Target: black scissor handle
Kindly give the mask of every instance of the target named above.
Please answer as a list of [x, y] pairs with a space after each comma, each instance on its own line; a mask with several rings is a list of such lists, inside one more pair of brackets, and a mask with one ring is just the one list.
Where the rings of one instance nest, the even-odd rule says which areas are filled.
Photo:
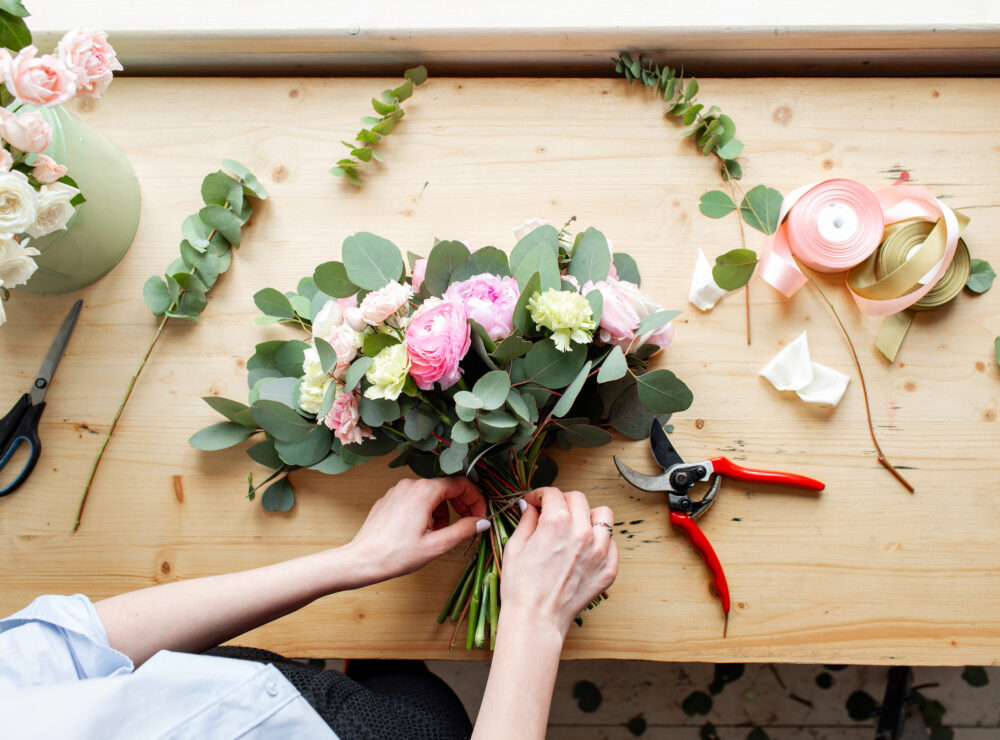
[[38, 423], [45, 406], [44, 402], [32, 406], [29, 395], [25, 394], [10, 412], [0, 422], [0, 440], [6, 440], [0, 452], [0, 470], [4, 469], [19, 447], [23, 444], [28, 444], [30, 449], [28, 460], [15, 478], [0, 490], [0, 497], [13, 493], [29, 476], [37, 463], [41, 453], [41, 443], [38, 434]]

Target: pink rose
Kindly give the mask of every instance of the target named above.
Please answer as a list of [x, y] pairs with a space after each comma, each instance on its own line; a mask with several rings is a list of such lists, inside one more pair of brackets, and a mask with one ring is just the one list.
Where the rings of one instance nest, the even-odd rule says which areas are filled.
[[405, 342], [411, 365], [409, 372], [421, 390], [431, 390], [435, 382], [439, 382], [442, 389], [446, 389], [455, 384], [461, 375], [460, 361], [468, 351], [472, 338], [463, 305], [432, 298], [426, 301], [413, 315], [407, 329]]
[[57, 181], [67, 173], [67, 168], [46, 155], [42, 154], [34, 161], [32, 176], [39, 182], [45, 184], [51, 183]]
[[43, 120], [39, 113], [34, 111], [14, 115], [5, 109], [0, 109], [0, 125], [2, 125], [2, 135], [12, 146], [25, 152], [39, 153], [47, 149], [51, 141], [52, 127]]
[[76, 78], [59, 59], [50, 55], [36, 57], [37, 49], [33, 44], [21, 49], [6, 67], [6, 86], [9, 92], [25, 103], [48, 107], [53, 107], [61, 105], [73, 97], [76, 91]]
[[326, 338], [336, 353], [337, 357], [337, 363], [333, 373], [335, 378], [343, 379], [349, 366], [356, 356], [362, 345], [362, 336], [345, 323], [334, 327]]
[[13, 161], [12, 155], [10, 153], [6, 148], [0, 147], [0, 171], [10, 171]]
[[355, 392], [343, 393], [336, 398], [325, 420], [324, 424], [334, 432], [334, 436], [344, 444], [357, 444], [362, 442], [364, 438], [373, 438], [374, 436], [369, 427], [360, 423], [359, 401], [361, 397]]
[[104, 31], [75, 29], [66, 33], [57, 45], [57, 52], [60, 60], [75, 77], [79, 97], [100, 98], [111, 83], [114, 71], [123, 71], [121, 63], [117, 60], [115, 51], [107, 41], [107, 35]]
[[368, 326], [360, 309], [356, 306], [344, 309], [343, 316], [343, 323], [347, 325], [354, 330], [359, 332], [364, 330]]
[[400, 318], [408, 314], [408, 302], [414, 292], [413, 288], [395, 281], [391, 282], [379, 289], [368, 293], [361, 302], [359, 306], [362, 316], [366, 323], [372, 326], [378, 326], [392, 318]]
[[625, 353], [633, 351], [645, 344], [656, 344], [661, 350], [671, 343], [675, 329], [670, 323], [637, 337], [636, 332], [640, 322], [645, 317], [663, 310], [662, 306], [645, 294], [633, 283], [609, 277], [607, 281], [585, 284], [582, 291], [584, 295], [595, 289], [602, 294], [603, 304], [600, 325], [599, 338], [602, 343], [620, 346]]
[[352, 295], [344, 298], [338, 298], [337, 301], [342, 310], [359, 306], [358, 305], [357, 293]]
[[444, 299], [464, 306], [467, 316], [484, 327], [492, 340], [498, 341], [510, 335], [513, 329], [512, 324], [513, 312], [520, 295], [517, 282], [514, 278], [497, 276], [489, 273], [482, 273], [460, 282], [451, 284], [444, 294]]
[[415, 261], [412, 272], [412, 286], [415, 291], [419, 291], [425, 276], [428, 259], [422, 258]]

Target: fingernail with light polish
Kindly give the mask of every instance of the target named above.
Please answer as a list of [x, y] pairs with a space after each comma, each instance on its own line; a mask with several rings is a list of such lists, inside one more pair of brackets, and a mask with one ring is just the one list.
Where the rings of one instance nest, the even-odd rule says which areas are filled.
[[489, 529], [491, 525], [489, 519], [480, 519], [476, 524], [476, 532], [483, 532]]
[[518, 500], [518, 505], [520, 509], [520, 510], [523, 514], [527, 508], [528, 504], [523, 498]]

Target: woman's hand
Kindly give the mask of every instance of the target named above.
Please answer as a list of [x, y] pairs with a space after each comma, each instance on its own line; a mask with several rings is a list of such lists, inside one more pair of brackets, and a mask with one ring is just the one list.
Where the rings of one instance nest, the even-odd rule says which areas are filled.
[[[403, 479], [374, 504], [365, 522], [348, 546], [367, 582], [374, 583], [413, 572], [475, 534], [489, 528], [484, 500], [478, 489], [466, 478], [451, 477], [432, 479]], [[461, 518], [449, 525], [448, 501]]]
[[611, 585], [617, 575], [619, 560], [617, 545], [611, 538], [613, 512], [606, 506], [591, 509], [585, 496], [578, 491], [565, 492], [551, 487], [536, 490], [526, 497], [521, 521], [505, 547], [501, 585], [502, 611], [513, 617], [519, 629], [532, 625], [549, 625], [558, 629], [560, 638], [564, 638], [573, 620], [594, 598]]

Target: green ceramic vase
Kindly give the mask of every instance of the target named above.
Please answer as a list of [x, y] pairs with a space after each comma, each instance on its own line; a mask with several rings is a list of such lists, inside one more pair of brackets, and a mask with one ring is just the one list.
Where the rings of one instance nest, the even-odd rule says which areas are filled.
[[93, 283], [109, 272], [122, 258], [131, 244], [137, 229], [140, 209], [140, 198], [137, 178], [123, 151], [108, 138], [62, 108], [37, 108], [25, 106], [27, 110], [36, 110], [52, 127], [52, 140], [45, 153], [68, 168], [68, 175], [76, 181], [86, 200], [77, 210], [64, 229], [30, 240], [29, 244], [41, 253], [35, 258], [38, 268], [28, 283], [17, 289], [36, 294], [61, 294], [77, 290]]

